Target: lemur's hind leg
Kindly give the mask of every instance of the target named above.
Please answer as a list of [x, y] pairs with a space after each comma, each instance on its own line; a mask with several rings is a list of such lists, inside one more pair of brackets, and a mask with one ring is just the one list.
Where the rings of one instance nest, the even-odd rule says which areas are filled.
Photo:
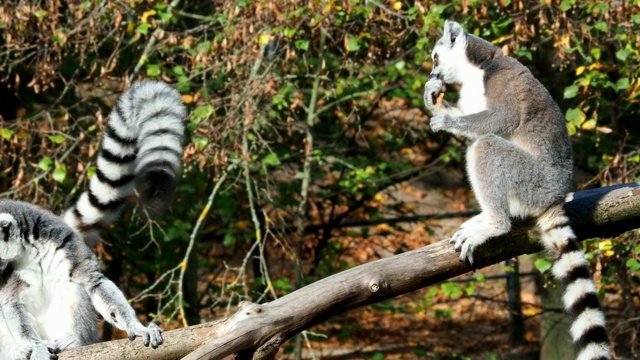
[[[481, 207], [482, 213], [465, 222], [449, 241], [454, 244], [454, 249], [461, 252], [460, 260], [473, 266], [473, 256], [475, 249], [489, 239], [505, 234], [511, 230], [511, 216], [537, 216], [544, 208], [545, 204], [537, 204], [529, 193], [547, 188], [543, 172], [534, 156], [513, 143], [494, 135], [486, 135], [477, 139], [469, 148], [467, 152], [467, 163], [469, 178], [476, 197]], [[522, 174], [527, 174], [526, 179]], [[514, 172], [514, 168], [520, 169]]]

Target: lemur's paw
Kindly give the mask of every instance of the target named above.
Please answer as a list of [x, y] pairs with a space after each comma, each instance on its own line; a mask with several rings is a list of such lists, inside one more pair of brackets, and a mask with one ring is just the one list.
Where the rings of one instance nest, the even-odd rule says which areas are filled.
[[474, 267], [474, 262], [473, 255], [475, 250], [480, 244], [484, 243], [485, 240], [478, 238], [471, 238], [466, 240], [461, 248], [461, 252], [459, 257], [460, 261], [473, 267]]
[[442, 95], [445, 91], [445, 85], [443, 81], [437, 78], [429, 79], [425, 85], [425, 91], [423, 97], [426, 106], [433, 114], [437, 108], [441, 106]]
[[128, 338], [133, 341], [137, 337], [142, 337], [144, 347], [151, 345], [152, 348], [156, 348], [163, 343], [163, 339], [161, 335], [162, 331], [155, 323], [151, 323], [146, 327], [139, 323], [132, 325], [130, 330], [127, 330]]
[[43, 340], [42, 342], [49, 350], [52, 354], [57, 354], [63, 351], [68, 348], [74, 347], [78, 347], [82, 346], [82, 342], [75, 336], [66, 336], [53, 340]]
[[39, 342], [24, 344], [18, 347], [14, 352], [11, 358], [15, 360], [55, 360], [59, 357], [55, 354], [50, 352], [47, 346], [43, 343]]
[[433, 132], [434, 131], [438, 131], [445, 130], [449, 128], [451, 123], [453, 119], [449, 114], [443, 113], [441, 114], [435, 115], [431, 117], [430, 122], [430, 126]]
[[449, 243], [454, 243], [454, 250], [457, 252], [461, 252], [459, 258], [462, 262], [473, 266], [474, 262], [473, 255], [476, 248], [487, 240], [488, 236], [483, 236], [485, 232], [481, 222], [474, 217], [463, 224], [457, 232], [453, 236]]

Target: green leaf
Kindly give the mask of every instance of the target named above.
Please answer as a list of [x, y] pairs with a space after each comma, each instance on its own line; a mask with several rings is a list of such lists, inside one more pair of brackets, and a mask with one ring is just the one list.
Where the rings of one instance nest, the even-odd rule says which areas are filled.
[[159, 11], [158, 10], [158, 14], [162, 21], [166, 23], [167, 23], [171, 20], [173, 16], [171, 12]]
[[284, 33], [285, 37], [290, 38], [294, 36], [297, 31], [297, 29], [296, 28], [288, 27], [284, 29]]
[[560, 10], [564, 12], [568, 11], [572, 6], [575, 2], [575, 0], [562, 0], [560, 6]]
[[625, 263], [628, 268], [633, 272], [640, 270], [640, 263], [638, 260], [631, 258], [629, 259], [627, 259], [626, 263]]
[[550, 261], [546, 259], [542, 258], [537, 258], [534, 263], [534, 266], [542, 273], [544, 273], [550, 269], [552, 265]]
[[528, 59], [528, 60], [532, 60], [532, 53], [529, 49], [523, 48], [519, 48], [514, 51], [514, 53], [519, 57], [524, 57]]
[[466, 287], [465, 290], [466, 295], [468, 296], [472, 296], [475, 292], [475, 285], [473, 282], [469, 282]]
[[8, 140], [10, 140], [14, 133], [14, 130], [9, 129], [5, 128], [0, 128], [0, 136], [5, 139]]
[[621, 49], [616, 52], [616, 58], [624, 62], [631, 53], [631, 51], [627, 49]]
[[296, 40], [294, 43], [296, 48], [303, 51], [307, 51], [309, 47], [309, 40]]
[[54, 170], [53, 175], [53, 179], [57, 182], [61, 183], [65, 180], [66, 176], [66, 165], [64, 164], [62, 164]]
[[192, 141], [199, 149], [203, 149], [207, 146], [208, 142], [208, 138], [206, 137], [194, 137], [192, 140]]
[[213, 110], [214, 110], [213, 106], [209, 104], [207, 104], [196, 108], [193, 112], [193, 116], [197, 117], [195, 118], [203, 119], [207, 118], [213, 114]]
[[209, 41], [204, 41], [199, 43], [198, 43], [195, 48], [198, 52], [203, 53], [208, 53], [211, 48], [211, 42]]
[[90, 9], [92, 4], [91, 1], [85, 1], [81, 3], [80, 8], [84, 10], [86, 10]]
[[273, 153], [270, 153], [264, 157], [262, 161], [263, 164], [267, 166], [275, 166], [280, 165], [280, 161], [278, 158], [277, 154]]
[[34, 12], [34, 14], [35, 16], [40, 19], [44, 18], [47, 14], [47, 12], [43, 10], [38, 10]]
[[478, 273], [477, 277], [476, 278], [479, 283], [484, 284], [486, 283], [486, 276], [482, 273]]
[[564, 93], [563, 95], [565, 99], [569, 99], [575, 97], [577, 94], [579, 90], [579, 87], [576, 85], [572, 85], [565, 88]]
[[582, 123], [586, 118], [586, 116], [582, 110], [578, 108], [572, 108], [568, 109], [566, 114], [566, 118], [568, 121], [576, 126], [580, 126]]
[[360, 48], [360, 46], [357, 38], [352, 36], [349, 36], [347, 40], [347, 51], [351, 52], [358, 51]]
[[142, 23], [135, 29], [140, 33], [145, 35], [147, 34], [149, 29], [151, 26], [150, 24], [146, 23]]
[[460, 288], [459, 284], [452, 282], [446, 282], [441, 285], [441, 288], [444, 295], [455, 299], [456, 298], [460, 297], [463, 293], [461, 288]]
[[384, 353], [378, 352], [377, 352], [370, 358], [373, 360], [384, 360], [385, 358], [385, 357]]
[[230, 231], [226, 233], [223, 240], [223, 244], [226, 246], [230, 246], [234, 244], [236, 240], [234, 235], [233, 235], [231, 231]]
[[41, 170], [46, 171], [53, 165], [53, 160], [49, 157], [44, 157], [38, 162], [38, 166]]
[[177, 75], [184, 75], [184, 70], [182, 66], [176, 66], [173, 68], [173, 72]]
[[65, 141], [65, 137], [62, 135], [50, 135], [48, 136], [47, 136], [49, 140], [56, 144], [60, 144], [64, 142]]
[[597, 22], [596, 23], [594, 26], [596, 29], [602, 32], [607, 32], [607, 23], [601, 20]]
[[619, 91], [624, 90], [625, 90], [629, 87], [630, 83], [628, 78], [620, 78], [616, 83], [616, 87]]
[[147, 64], [146, 67], [146, 72], [147, 76], [152, 77], [156, 77], [160, 75], [162, 71], [161, 70], [161, 66], [158, 64]]

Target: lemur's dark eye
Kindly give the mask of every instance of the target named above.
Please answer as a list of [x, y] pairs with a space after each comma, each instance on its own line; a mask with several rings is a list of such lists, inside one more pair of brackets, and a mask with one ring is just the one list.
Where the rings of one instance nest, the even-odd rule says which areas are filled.
[[438, 54], [434, 54], [433, 59], [433, 63], [434, 67], [438, 66]]

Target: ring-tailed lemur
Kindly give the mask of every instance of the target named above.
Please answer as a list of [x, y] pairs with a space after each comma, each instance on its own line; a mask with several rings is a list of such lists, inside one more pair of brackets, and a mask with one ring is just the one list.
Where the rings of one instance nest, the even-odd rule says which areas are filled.
[[[503, 56], [501, 49], [478, 37], [464, 32], [458, 22], [446, 21], [443, 36], [437, 42], [432, 52], [433, 68], [425, 87], [424, 99], [427, 107], [433, 114], [430, 123], [434, 131], [442, 130], [474, 140], [467, 152], [467, 172], [474, 192], [482, 210], [481, 214], [465, 222], [450, 240], [456, 251], [461, 251], [460, 259], [473, 265], [474, 250], [488, 239], [507, 233], [511, 228], [511, 217], [536, 217], [541, 234], [541, 241], [553, 260], [552, 273], [563, 285], [563, 303], [568, 312], [575, 318], [570, 330], [579, 360], [611, 359], [609, 342], [605, 327], [605, 319], [597, 297], [595, 285], [589, 274], [589, 267], [562, 205], [572, 180], [572, 152], [563, 114], [548, 92], [527, 68], [511, 57]], [[451, 104], [441, 99], [446, 84], [460, 84], [458, 103]]]
[[91, 178], [89, 188], [63, 218], [35, 206], [10, 200], [0, 201], [0, 360], [30, 359], [34, 360], [55, 359], [57, 353], [67, 348], [98, 342], [96, 311], [114, 326], [126, 331], [130, 339], [141, 336], [145, 346], [157, 347], [163, 342], [160, 328], [152, 322], [147, 328], [142, 325], [121, 291], [101, 273], [99, 263], [83, 237], [96, 236], [99, 229], [113, 222], [134, 190], [135, 182], [143, 203], [156, 211], [164, 207], [173, 190], [182, 159], [183, 118], [186, 111], [177, 92], [164, 83], [145, 81], [136, 84], [121, 96], [110, 116], [98, 158], [96, 174]]

